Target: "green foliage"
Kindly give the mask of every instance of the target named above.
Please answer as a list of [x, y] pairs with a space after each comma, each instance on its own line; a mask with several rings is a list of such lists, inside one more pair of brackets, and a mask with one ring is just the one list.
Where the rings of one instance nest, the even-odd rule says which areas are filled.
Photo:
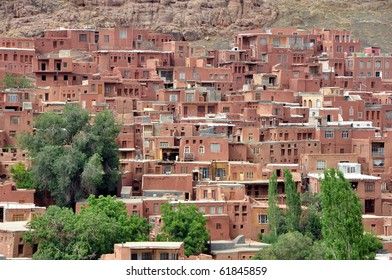
[[311, 236], [315, 240], [321, 240], [322, 236], [321, 231], [322, 231], [321, 218], [321, 207], [320, 194], [314, 194], [306, 192], [301, 195], [301, 200], [303, 204], [306, 208], [303, 212], [300, 222], [300, 232], [307, 235]]
[[278, 235], [277, 235], [273, 232], [269, 232], [269, 233], [265, 235], [261, 235], [260, 237], [260, 241], [264, 243], [271, 244], [276, 243], [278, 240]]
[[33, 86], [32, 81], [24, 77], [19, 77], [14, 75], [8, 74], [6, 74], [2, 82], [5, 88], [32, 88]]
[[257, 260], [302, 260], [323, 259], [323, 250], [320, 244], [314, 244], [311, 238], [303, 235], [301, 233], [294, 231], [279, 236], [277, 241], [269, 247], [260, 250], [252, 259]]
[[32, 245], [38, 243], [38, 250], [33, 256], [34, 259], [46, 260], [79, 260], [98, 259], [102, 254], [113, 253], [114, 244], [130, 241], [144, 241], [148, 240], [148, 235], [151, 228], [146, 219], [134, 216], [128, 217], [124, 203], [115, 200], [115, 197], [105, 197], [101, 196], [97, 198], [90, 196], [87, 201], [87, 207], [81, 209], [80, 214], [74, 214], [72, 210], [68, 208], [61, 208], [57, 206], [50, 206], [42, 216], [36, 217], [29, 223], [30, 231], [26, 232], [24, 236], [25, 241]]
[[277, 176], [274, 172], [270, 178], [269, 182], [268, 191], [268, 206], [267, 213], [269, 228], [271, 232], [275, 235], [278, 235], [278, 232], [281, 221], [281, 211], [278, 205], [277, 181]]
[[300, 196], [296, 189], [296, 186], [291, 174], [291, 173], [288, 169], [284, 169], [284, 180], [286, 196], [286, 207], [287, 205], [285, 216], [285, 221], [287, 228], [288, 232], [298, 231], [299, 229], [301, 214], [302, 213]]
[[172, 204], [166, 203], [161, 206], [162, 220], [164, 224], [161, 228], [162, 233], [156, 237], [158, 241], [169, 241], [184, 242], [185, 255], [196, 255], [204, 252], [206, 248], [205, 246], [210, 237], [206, 227], [206, 218], [198, 210], [195, 205], [187, 205], [179, 203], [175, 209]]
[[364, 234], [364, 230], [362, 222], [362, 206], [358, 198], [351, 188], [350, 184], [344, 177], [343, 173], [334, 169], [324, 171], [324, 179], [321, 180], [321, 197], [322, 215], [321, 219], [323, 240], [328, 252], [327, 258], [339, 260], [357, 260], [370, 259], [374, 258], [375, 248], [377, 243], [371, 235]]
[[34, 134], [21, 133], [17, 140], [20, 148], [27, 149], [32, 159], [32, 178], [38, 190], [47, 191], [56, 199], [57, 206], [73, 206], [78, 199], [87, 198], [89, 194], [114, 194], [119, 180], [118, 169], [119, 158], [116, 140], [119, 133], [119, 127], [115, 122], [113, 114], [106, 110], [96, 115], [93, 125], [89, 123], [89, 116], [88, 112], [75, 105], [66, 105], [62, 115], [51, 112], [42, 114], [35, 119], [34, 124], [35, 130]]
[[32, 189], [34, 188], [34, 184], [32, 180], [32, 174], [31, 170], [26, 169], [26, 168], [24, 164], [25, 163], [19, 162], [17, 163], [11, 167], [10, 172], [12, 176], [13, 179], [16, 183], [17, 188], [24, 189]]

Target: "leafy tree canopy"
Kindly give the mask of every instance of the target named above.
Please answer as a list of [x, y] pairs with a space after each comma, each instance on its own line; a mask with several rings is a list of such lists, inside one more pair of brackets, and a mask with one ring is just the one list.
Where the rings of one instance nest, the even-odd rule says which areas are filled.
[[18, 143], [20, 147], [27, 150], [32, 159], [31, 177], [38, 190], [47, 191], [56, 199], [57, 206], [72, 206], [80, 199], [87, 198], [89, 194], [114, 194], [119, 180], [118, 169], [119, 158], [116, 140], [119, 133], [119, 127], [115, 122], [114, 116], [110, 111], [106, 110], [96, 115], [91, 125], [88, 112], [75, 105], [66, 105], [62, 114], [51, 112], [45, 113], [37, 117], [34, 122], [34, 133], [21, 133], [18, 139]]
[[368, 234], [364, 234], [364, 230], [362, 222], [362, 206], [357, 196], [352, 189], [349, 182], [344, 177], [343, 173], [338, 170], [332, 169], [324, 171], [324, 177], [321, 181], [321, 195], [322, 217], [321, 217], [323, 241], [326, 246], [328, 255], [327, 259], [348, 260], [359, 260], [374, 259], [379, 243], [373, 235]]
[[180, 202], [175, 208], [172, 204], [166, 203], [162, 205], [161, 209], [163, 225], [161, 228], [162, 233], [157, 236], [157, 241], [169, 241], [184, 242], [185, 256], [201, 254], [206, 249], [205, 245], [209, 240], [210, 237], [206, 227], [206, 218], [198, 210], [195, 205], [186, 205]]
[[10, 74], [6, 74], [2, 82], [5, 88], [32, 88], [33, 86], [33, 85], [32, 81], [24, 77], [20, 77]]
[[26, 169], [25, 163], [19, 162], [17, 163], [11, 167], [10, 172], [13, 179], [16, 183], [17, 188], [24, 189], [32, 189], [34, 188], [34, 184], [32, 180], [32, 177], [31, 170]]
[[320, 243], [314, 243], [310, 237], [301, 234], [301, 233], [294, 231], [279, 236], [277, 241], [269, 247], [260, 250], [253, 258], [255, 260], [318, 260], [323, 259], [324, 251]]
[[148, 240], [150, 226], [145, 218], [139, 218], [135, 216], [128, 217], [124, 203], [115, 200], [115, 197], [107, 197], [101, 196], [97, 198], [90, 196], [87, 201], [87, 207], [82, 208], [79, 214], [75, 214], [70, 208], [61, 208], [57, 206], [49, 206], [46, 213], [41, 216], [36, 217], [29, 223], [30, 231], [25, 233], [24, 240], [31, 244], [38, 244], [38, 250], [33, 256], [34, 259], [48, 260], [77, 260], [98, 259], [101, 255], [113, 252], [114, 244], [131, 241], [144, 241]]

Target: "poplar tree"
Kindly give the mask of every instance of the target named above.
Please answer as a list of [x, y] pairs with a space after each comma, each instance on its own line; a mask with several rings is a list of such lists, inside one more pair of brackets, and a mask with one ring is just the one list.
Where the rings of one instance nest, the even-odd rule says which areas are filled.
[[299, 231], [300, 225], [301, 211], [302, 213], [301, 204], [300, 194], [296, 190], [296, 186], [291, 173], [288, 169], [284, 169], [284, 180], [286, 196], [286, 208], [285, 221], [287, 228], [289, 232]]
[[324, 177], [321, 181], [321, 195], [322, 217], [321, 217], [323, 241], [326, 246], [328, 259], [345, 260], [355, 260], [374, 259], [375, 253], [380, 247], [380, 242], [372, 235], [368, 234], [364, 234], [364, 228], [362, 222], [362, 207], [361, 203], [341, 171], [333, 169], [324, 171]]
[[270, 231], [270, 233], [274, 234], [276, 237], [278, 234], [278, 230], [280, 223], [281, 216], [281, 212], [278, 203], [277, 181], [277, 176], [274, 172], [269, 180], [268, 193], [268, 207], [267, 211], [268, 223]]

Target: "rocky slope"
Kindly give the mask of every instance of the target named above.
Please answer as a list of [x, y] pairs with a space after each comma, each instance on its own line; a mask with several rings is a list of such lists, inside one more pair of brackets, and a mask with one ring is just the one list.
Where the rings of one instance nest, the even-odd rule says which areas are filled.
[[37, 36], [45, 29], [62, 27], [67, 28], [94, 27], [133, 26], [153, 29], [158, 31], [179, 33], [189, 40], [197, 40], [206, 37], [230, 37], [235, 31], [270, 26], [293, 26], [305, 28], [317, 27], [349, 29], [367, 45], [385, 46], [383, 50], [389, 50], [392, 43], [392, 30], [390, 26], [392, 19], [392, 1], [386, 0], [354, 0], [349, 2], [338, 0], [213, 0], [8, 0], [0, 2], [0, 36]]

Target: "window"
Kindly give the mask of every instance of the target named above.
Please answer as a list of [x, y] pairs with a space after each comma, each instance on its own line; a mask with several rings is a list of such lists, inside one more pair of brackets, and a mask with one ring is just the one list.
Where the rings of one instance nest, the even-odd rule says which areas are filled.
[[46, 81], [46, 75], [42, 75], [41, 78], [42, 81]]
[[142, 168], [140, 167], [136, 167], [135, 170], [136, 173], [142, 173]]
[[338, 52], [342, 52], [343, 51], [343, 47], [341, 46], [337, 46], [336, 51]]
[[215, 179], [219, 179], [217, 178], [221, 179], [226, 177], [226, 169], [224, 168], [216, 168], [215, 171], [215, 177], [218, 177]]
[[138, 41], [142, 40], [142, 35], [140, 34], [138, 34], [137, 39]]
[[342, 131], [342, 138], [346, 138], [345, 139], [349, 138], [349, 132], [347, 131]]
[[190, 147], [189, 146], [185, 146], [184, 149], [184, 153], [190, 153]]
[[189, 102], [194, 102], [194, 94], [192, 93], [187, 93], [186, 96], [186, 101]]
[[247, 178], [249, 179], [253, 179], [253, 172], [247, 172]]
[[12, 138], [16, 137], [16, 131], [9, 131], [9, 136]]
[[10, 116], [10, 124], [13, 125], [19, 125], [20, 123], [20, 117], [18, 116]]
[[262, 62], [268, 62], [268, 54], [262, 54], [261, 57]]
[[158, 203], [154, 203], [153, 206], [153, 214], [158, 214], [159, 210], [159, 204]]
[[104, 42], [109, 42], [109, 35], [104, 35]]
[[377, 60], [375, 63], [375, 68], [381, 68], [381, 61]]
[[169, 254], [167, 253], [160, 253], [160, 260], [169, 260]]
[[22, 214], [16, 214], [18, 215], [13, 215], [13, 221], [24, 221], [25, 219], [24, 220], [24, 215]]
[[353, 66], [353, 61], [352, 60], [348, 60], [348, 66], [351, 67]]
[[210, 214], [215, 214], [215, 208], [216, 207], [212, 206], [210, 208]]
[[181, 173], [188, 173], [188, 167], [187, 166], [185, 167], [181, 167]]
[[364, 61], [360, 61], [360, 65], [359, 63], [360, 68], [364, 68]]
[[201, 176], [202, 174], [202, 179], [209, 179], [210, 177], [210, 169], [208, 168], [200, 168]]
[[87, 34], [79, 34], [79, 41], [82, 42], [87, 42]]
[[160, 142], [160, 147], [165, 148], [165, 147], [169, 147], [169, 143], [167, 142]]
[[326, 161], [324, 160], [317, 160], [316, 163], [316, 170], [321, 171], [323, 171], [326, 167]]
[[249, 133], [248, 135], [248, 139], [249, 141], [253, 141], [253, 135], [254, 137], [253, 133]]
[[125, 31], [120, 31], [120, 39], [126, 39], [127, 37], [127, 32]]
[[334, 138], [334, 132], [332, 131], [325, 131], [325, 138]]
[[371, 61], [367, 61], [367, 68], [371, 68]]
[[263, 214], [259, 214], [258, 217], [258, 224], [267, 224], [268, 222], [268, 220], [267, 215]]
[[210, 151], [214, 153], [220, 153], [221, 149], [220, 148], [220, 144], [218, 143], [213, 143], [211, 144], [210, 145]]
[[150, 252], [143, 252], [142, 255], [142, 260], [152, 260], [152, 253]]
[[390, 62], [389, 61], [385, 61], [385, 68], [389, 68], [390, 66]]
[[178, 260], [178, 254], [176, 253], [171, 253], [172, 258], [170, 259], [174, 260]]
[[216, 223], [216, 229], [221, 229], [221, 224], [220, 223]]
[[218, 206], [217, 209], [217, 214], [222, 214], [223, 212], [223, 207], [222, 206]]
[[180, 72], [179, 75], [179, 79], [181, 80], [185, 80], [185, 72]]
[[177, 102], [178, 101], [178, 97], [177, 94], [170, 94], [169, 97], [170, 102]]
[[355, 52], [355, 46], [349, 46], [349, 52]]
[[266, 38], [260, 38], [260, 44], [263, 45], [267, 45], [267, 41]]
[[199, 146], [198, 150], [199, 154], [204, 154], [205, 152], [205, 147], [203, 146]]
[[260, 154], [260, 148], [258, 147], [252, 147], [252, 154], [256, 155]]
[[205, 207], [199, 207], [199, 212], [201, 213], [205, 213]]
[[365, 182], [365, 192], [375, 192], [375, 183], [373, 182]]
[[192, 75], [193, 79], [198, 79], [199, 77], [199, 73], [195, 72], [194, 71]]

